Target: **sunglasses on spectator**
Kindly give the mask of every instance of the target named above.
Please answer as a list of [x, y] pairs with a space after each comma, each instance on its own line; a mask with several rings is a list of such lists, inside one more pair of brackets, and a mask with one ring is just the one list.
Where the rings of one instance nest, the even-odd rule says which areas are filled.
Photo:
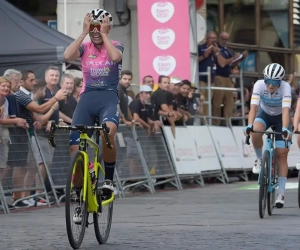
[[89, 31], [92, 32], [100, 32], [101, 28], [101, 25], [99, 24], [90, 24], [90, 28]]
[[279, 86], [281, 82], [281, 80], [273, 79], [264, 79], [265, 84], [268, 85]]

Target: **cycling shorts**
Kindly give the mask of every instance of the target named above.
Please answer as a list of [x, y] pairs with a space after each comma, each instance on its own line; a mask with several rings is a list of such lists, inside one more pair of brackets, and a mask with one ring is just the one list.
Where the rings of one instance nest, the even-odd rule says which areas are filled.
[[[72, 125], [83, 124], [89, 126], [93, 126], [95, 123], [95, 119], [98, 118], [100, 124], [104, 122], [114, 122], [118, 128], [119, 122], [120, 109], [119, 106], [119, 100], [117, 92], [108, 90], [94, 90], [92, 91], [88, 91], [81, 94], [80, 98], [73, 115], [72, 120]], [[79, 145], [79, 132], [71, 131], [69, 145]], [[90, 136], [92, 134], [87, 134]]]
[[[263, 124], [265, 126], [265, 130], [266, 130], [271, 127], [274, 127], [276, 132], [282, 133], [282, 114], [276, 115], [274, 116], [267, 114], [260, 106], [255, 119], [255, 122], [259, 122]], [[285, 144], [281, 134], [276, 134], [275, 137], [275, 144], [276, 148], [285, 148]], [[290, 143], [289, 141], [289, 145], [290, 147]]]

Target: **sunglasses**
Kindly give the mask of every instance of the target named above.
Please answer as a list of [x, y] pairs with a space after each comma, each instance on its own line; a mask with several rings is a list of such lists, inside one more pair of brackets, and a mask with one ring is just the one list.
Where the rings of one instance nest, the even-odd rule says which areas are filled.
[[264, 79], [265, 84], [268, 85], [279, 86], [281, 82], [281, 80], [273, 79]]
[[100, 32], [101, 28], [101, 25], [99, 24], [90, 24], [89, 32]]

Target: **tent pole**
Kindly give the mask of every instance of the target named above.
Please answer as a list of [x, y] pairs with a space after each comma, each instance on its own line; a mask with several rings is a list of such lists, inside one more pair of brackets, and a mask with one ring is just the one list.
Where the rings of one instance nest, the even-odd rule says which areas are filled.
[[64, 32], [66, 36], [67, 34], [67, 0], [64, 0]]

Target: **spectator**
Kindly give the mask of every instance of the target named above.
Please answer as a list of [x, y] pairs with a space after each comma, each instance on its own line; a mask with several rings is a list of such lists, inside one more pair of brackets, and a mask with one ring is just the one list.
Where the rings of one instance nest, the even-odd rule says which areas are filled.
[[[46, 88], [45, 93], [45, 97], [39, 100], [39, 103], [42, 105], [54, 97], [58, 89], [58, 85], [60, 74], [59, 69], [54, 66], [50, 66], [46, 69], [45, 74]], [[52, 120], [53, 121], [57, 124], [59, 123], [59, 110], [56, 110], [49, 120], [45, 131], [49, 132], [51, 124]], [[43, 138], [44, 144], [48, 144], [48, 138]], [[54, 150], [52, 148], [50, 152], [53, 155]]]
[[[239, 59], [240, 54], [238, 52], [233, 56], [226, 46], [227, 42], [229, 39], [229, 34], [225, 32], [220, 32], [218, 39], [218, 46], [213, 45], [213, 51], [215, 55], [215, 59], [217, 68], [216, 69], [215, 86], [225, 88], [232, 87], [232, 82], [229, 76], [230, 76], [231, 72], [230, 68], [230, 64], [234, 62], [235, 64], [239, 62], [242, 58]], [[215, 90], [213, 94], [212, 107], [212, 115], [215, 117], [221, 117], [221, 105], [224, 104], [223, 112], [227, 122], [232, 115], [233, 109], [234, 103], [233, 105], [232, 91], [220, 90]], [[214, 119], [212, 123], [214, 125], [220, 125], [220, 119]], [[243, 55], [244, 59], [248, 54], [248, 52], [244, 50]]]
[[[154, 88], [154, 80], [152, 76], [150, 75], [146, 75], [148, 76], [144, 76], [142, 81], [142, 85], [147, 85], [151, 87], [153, 90]], [[135, 98], [139, 99], [137, 98], [139, 98], [139, 93], [138, 93]]]
[[[37, 104], [39, 104], [39, 100], [43, 99], [45, 95], [46, 86], [46, 82], [44, 80], [38, 79], [35, 84], [33, 90], [31, 91], [33, 98], [34, 102], [35, 100]], [[34, 116], [35, 120], [39, 120], [41, 124], [41, 126], [46, 126], [50, 118], [55, 112], [58, 108], [58, 102], [56, 102], [49, 110], [46, 114], [42, 115], [40, 114], [34, 113]]]
[[72, 94], [76, 101], [78, 102], [81, 90], [83, 86], [83, 82], [82, 78], [75, 77], [74, 80], [74, 89]]
[[[170, 80], [170, 84], [168, 89], [169, 93], [166, 97], [172, 101], [172, 105], [170, 108], [176, 113], [177, 117], [175, 124], [176, 125], [182, 126], [184, 123], [188, 118], [188, 116], [184, 114], [182, 109], [178, 106], [178, 101], [179, 91], [182, 85], [182, 81], [177, 77], [171, 77]], [[169, 125], [168, 119], [165, 123], [165, 125]]]
[[[41, 122], [37, 120], [33, 113], [37, 113], [42, 114], [46, 113], [57, 101], [62, 100], [66, 98], [66, 92], [63, 90], [59, 90], [50, 100], [39, 106], [37, 103], [32, 100], [33, 96], [31, 92], [34, 88], [35, 82], [35, 76], [33, 71], [28, 70], [22, 72], [22, 85], [19, 91], [15, 94], [17, 102], [19, 107], [20, 113], [21, 118], [25, 118], [29, 126], [30, 141], [34, 157], [39, 166], [40, 172], [44, 181], [46, 176], [46, 172], [43, 160], [41, 157], [36, 141], [34, 134], [34, 129], [41, 129]], [[35, 169], [28, 166], [24, 181], [25, 188], [31, 188], [33, 184], [35, 175], [35, 182], [37, 186], [41, 183]], [[40, 197], [35, 198], [29, 198], [28, 200], [24, 200], [24, 202], [31, 206], [38, 205], [46, 205], [45, 200]], [[28, 197], [31, 193], [26, 191], [23, 195], [23, 198]], [[48, 157], [52, 158], [52, 156], [44, 152], [44, 158]], [[36, 190], [36, 194], [40, 193], [40, 190]], [[26, 150], [29, 152], [29, 149]]]
[[31, 91], [33, 95], [33, 100], [37, 102], [39, 105], [38, 101], [43, 98], [44, 98], [45, 94], [46, 86], [46, 82], [44, 80], [40, 79], [36, 79], [36, 82], [34, 86], [34, 89]]
[[[10, 169], [7, 164], [9, 149], [10, 136], [9, 135], [9, 129], [2, 125], [14, 125], [23, 128], [27, 129], [27, 124], [25, 120], [20, 118], [9, 118], [9, 103], [6, 97], [10, 94], [11, 90], [11, 83], [6, 77], [2, 76], [0, 79], [0, 160], [0, 182], [4, 183], [9, 177]], [[9, 209], [14, 209], [15, 207], [9, 204]], [[0, 203], [1, 206], [1, 200]]]
[[[197, 89], [195, 85], [193, 84], [191, 84], [191, 86], [190, 90], [188, 94], [188, 110], [191, 115], [192, 116], [200, 115], [204, 115], [203, 110], [204, 95], [198, 94], [195, 93]], [[200, 121], [199, 118], [195, 118], [191, 117], [187, 120], [186, 125], [194, 125], [200, 125]], [[203, 102], [201, 104], [200, 102], [200, 98], [202, 98]], [[183, 80], [183, 82], [184, 82], [188, 80]], [[197, 121], [197, 123], [195, 124], [195, 121]], [[198, 96], [200, 97], [197, 97]]]
[[154, 86], [154, 80], [152, 76], [148, 75], [144, 77], [143, 80], [143, 85], [147, 85], [151, 87], [153, 90]]
[[175, 121], [177, 120], [177, 116], [176, 114], [173, 110], [173, 106], [172, 99], [168, 98], [169, 94], [168, 90], [170, 83], [170, 79], [168, 76], [160, 75], [158, 81], [158, 89], [152, 94], [151, 99], [151, 104], [153, 105], [155, 112], [155, 114], [165, 116], [169, 123], [170, 124], [173, 135], [175, 138]]
[[[21, 80], [22, 76], [21, 72], [14, 69], [9, 69], [4, 72], [4, 76], [11, 82], [11, 93], [6, 98], [8, 101], [8, 115], [10, 119], [20, 119], [25, 122], [24, 127], [20, 126], [13, 128], [9, 128], [10, 137], [10, 141], [8, 155], [7, 166], [13, 169], [12, 178], [12, 188], [15, 189], [24, 188], [24, 177], [26, 173], [25, 165], [27, 164], [27, 153], [26, 149], [28, 141], [25, 128], [27, 130], [28, 125], [25, 119], [20, 118], [20, 115], [16, 98], [15, 94], [20, 88]], [[30, 206], [23, 201], [19, 201], [23, 196], [23, 192], [12, 192], [12, 198], [13, 206], [16, 208], [22, 208]]]
[[[292, 99], [290, 112], [291, 124], [293, 124], [294, 120], [295, 111], [297, 106], [298, 96], [297, 94], [292, 94]], [[298, 137], [297, 142], [299, 146], [300, 144], [300, 135], [298, 135]], [[300, 149], [300, 146], [299, 147]]]
[[191, 82], [187, 80], [183, 80], [182, 83], [179, 88], [179, 92], [176, 98], [177, 98], [177, 103], [178, 107], [177, 108], [183, 117], [184, 116], [183, 120], [186, 122], [187, 120], [191, 118], [191, 114], [189, 112], [189, 105], [188, 96], [190, 92], [191, 88]]
[[[211, 69], [211, 84], [215, 83], [214, 82], [215, 72], [215, 62], [213, 54], [213, 44], [215, 44], [217, 40], [217, 34], [213, 31], [209, 31], [206, 36], [206, 43], [202, 44], [203, 45], [198, 45], [198, 55], [199, 69], [199, 73], [201, 73], [206, 72], [208, 67], [212, 68]], [[206, 87], [207, 89], [208, 83], [208, 77], [205, 75], [199, 75], [200, 86], [202, 87]], [[208, 100], [208, 91], [206, 90], [202, 90], [201, 92], [204, 96], [205, 99]], [[204, 115], [208, 115], [208, 105], [204, 105]]]
[[[232, 64], [230, 68], [231, 72], [231, 75], [236, 76], [238, 76], [240, 71], [240, 67], [238, 65], [234, 64], [233, 65]], [[231, 78], [232, 84], [233, 89], [234, 87], [238, 87], [240, 86], [239, 81], [239, 79], [235, 77], [233, 77]]]
[[121, 72], [121, 78], [119, 83], [118, 92], [120, 103], [120, 116], [122, 123], [128, 125], [126, 126], [130, 127], [132, 126], [134, 121], [133, 120], [131, 113], [129, 109], [128, 100], [128, 95], [127, 90], [130, 86], [132, 79], [132, 72], [128, 70], [125, 70]]
[[71, 125], [72, 121], [73, 114], [77, 105], [77, 101], [72, 94], [74, 91], [74, 79], [72, 75], [70, 74], [64, 74], [61, 79], [61, 89], [63, 89], [67, 92], [67, 96], [66, 100], [59, 101], [59, 118], [60, 125], [67, 125], [65, 124]]
[[141, 85], [139, 93], [140, 93], [139, 98], [140, 99], [135, 99], [130, 103], [129, 107], [131, 112], [133, 116], [134, 121], [138, 122], [146, 129], [148, 137], [150, 137], [151, 133], [151, 127], [149, 124], [149, 120], [148, 111], [145, 104], [149, 103], [150, 97], [151, 99], [152, 88], [147, 85]]

